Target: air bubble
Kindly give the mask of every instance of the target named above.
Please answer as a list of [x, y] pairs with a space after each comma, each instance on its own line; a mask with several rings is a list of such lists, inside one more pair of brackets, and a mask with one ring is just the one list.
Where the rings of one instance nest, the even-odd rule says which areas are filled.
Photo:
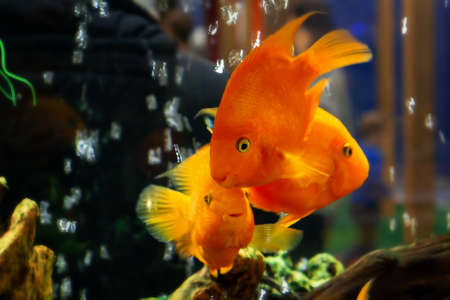
[[88, 45], [87, 32], [87, 26], [86, 22], [80, 22], [78, 28], [78, 29], [75, 35], [75, 42], [76, 48], [81, 49], [86, 49]]
[[109, 252], [106, 247], [105, 245], [101, 245], [100, 247], [100, 251], [99, 255], [101, 259], [107, 260], [111, 259]]
[[40, 220], [41, 224], [51, 224], [52, 220], [52, 216], [49, 212], [48, 210], [50, 205], [49, 202], [45, 201], [41, 201], [40, 204], [39, 211], [40, 209]]
[[404, 212], [402, 216], [403, 220], [403, 223], [405, 227], [409, 227], [411, 224], [411, 218], [407, 212]]
[[174, 148], [176, 155], [177, 159], [177, 163], [179, 163], [183, 161], [183, 157], [178, 144], [174, 144]]
[[256, 38], [254, 42], [252, 42], [252, 49], [253, 49], [260, 46], [261, 40], [261, 31], [258, 30], [256, 36]]
[[149, 165], [156, 165], [161, 164], [162, 160], [162, 154], [161, 149], [160, 147], [156, 147], [158, 148], [148, 150], [147, 159]]
[[214, 67], [214, 71], [218, 73], [223, 73], [224, 71], [225, 66], [224, 61], [224, 59], [219, 59], [218, 61], [217, 59], [216, 65]]
[[208, 29], [208, 34], [212, 36], [216, 34], [218, 31], [218, 20], [216, 20], [214, 24], [209, 24]]
[[425, 119], [424, 123], [426, 128], [430, 130], [432, 130], [434, 127], [434, 121], [433, 117], [431, 113], [428, 113], [425, 118]]
[[76, 134], [75, 141], [76, 155], [82, 159], [86, 160], [87, 162], [92, 163], [96, 161], [96, 149], [98, 148], [99, 138], [99, 134], [98, 130], [94, 130], [89, 132], [88, 130], [78, 130]]
[[190, 257], [186, 260], [185, 271], [186, 277], [188, 277], [192, 275], [193, 273], [195, 262], [194, 257]]
[[450, 212], [448, 212], [447, 215], [447, 230], [450, 230]]
[[80, 300], [87, 300], [87, 292], [86, 288], [83, 288], [80, 293]]
[[281, 288], [281, 292], [284, 294], [286, 294], [290, 292], [289, 286], [287, 281], [283, 278], [282, 281]]
[[406, 35], [408, 30], [407, 24], [408, 20], [408, 19], [405, 15], [405, 18], [404, 16], [402, 20], [402, 24], [401, 31], [402, 35]]
[[110, 15], [108, 3], [106, 1], [102, 0], [92, 0], [91, 3], [92, 7], [97, 10], [100, 17], [107, 17]]
[[173, 98], [165, 103], [164, 109], [164, 113], [166, 120], [167, 125], [172, 128], [179, 132], [183, 131], [184, 127], [181, 114], [178, 111], [181, 102], [179, 97], [173, 97]]
[[181, 85], [183, 80], [184, 68], [185, 67], [180, 66], [176, 66], [175, 73], [175, 82], [177, 85]]
[[389, 229], [391, 232], [395, 231], [396, 227], [396, 220], [395, 218], [391, 218], [389, 222]]
[[59, 274], [61, 274], [67, 271], [67, 262], [64, 255], [62, 254], [58, 254], [56, 260], [55, 266], [56, 268], [56, 272]]
[[146, 103], [148, 110], [153, 111], [151, 110], [156, 110], [158, 107], [156, 96], [154, 94], [150, 94], [146, 96]]
[[69, 158], [65, 158], [63, 162], [63, 169], [65, 174], [70, 174], [72, 171], [72, 160]]
[[93, 257], [93, 251], [91, 250], [87, 250], [83, 260], [84, 265], [87, 266], [91, 265]]
[[170, 261], [172, 260], [174, 256], [175, 250], [174, 244], [170, 243], [166, 243], [164, 252], [163, 256], [163, 260], [166, 261]]
[[110, 135], [111, 139], [115, 140], [119, 140], [121, 137], [122, 132], [122, 128], [120, 124], [116, 122], [112, 122], [111, 125], [110, 131]]
[[261, 288], [260, 290], [259, 288], [258, 294], [259, 294], [257, 299], [260, 300], [265, 300], [266, 298], [267, 291], [266, 290]]
[[60, 296], [62, 299], [66, 299], [71, 297], [72, 295], [72, 283], [70, 277], [66, 277], [62, 279], [62, 280], [60, 288]]
[[63, 208], [66, 210], [70, 210], [74, 205], [78, 204], [81, 198], [82, 194], [81, 189], [78, 187], [74, 187], [70, 189], [71, 194], [64, 196], [63, 204]]
[[173, 144], [172, 139], [172, 134], [170, 128], [166, 128], [165, 130], [164, 128], [164, 149], [167, 153], [168, 152], [172, 151]]
[[395, 170], [394, 166], [389, 166], [389, 183], [392, 184], [394, 183], [395, 179]]
[[439, 133], [439, 138], [442, 144], [446, 144], [446, 138], [443, 132], [444, 131], [439, 130], [438, 135]]
[[43, 71], [42, 76], [43, 80], [46, 85], [51, 85], [53, 84], [54, 76], [54, 72], [48, 71], [44, 72]]
[[406, 101], [406, 106], [408, 110], [409, 115], [413, 115], [415, 111], [415, 109], [416, 103], [414, 98], [412, 97]]
[[84, 53], [83, 52], [81, 49], [76, 49], [73, 51], [72, 62], [75, 65], [82, 64], [83, 60]]

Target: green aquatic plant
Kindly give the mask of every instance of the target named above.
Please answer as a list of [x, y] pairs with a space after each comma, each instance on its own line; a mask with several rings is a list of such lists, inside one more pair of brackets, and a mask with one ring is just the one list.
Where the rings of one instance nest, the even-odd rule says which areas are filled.
[[294, 265], [287, 252], [279, 252], [275, 255], [265, 257], [265, 262], [266, 266], [265, 275], [258, 288], [265, 290], [265, 292], [278, 297], [289, 296], [294, 299], [301, 298], [300, 296], [323, 284], [335, 276], [343, 272], [344, 268], [341, 262], [340, 262], [331, 255], [326, 253], [320, 253], [309, 259], [303, 258]]
[[23, 83], [29, 87], [31, 91], [33, 100], [33, 104], [36, 105], [36, 95], [35, 90], [31, 82], [24, 78], [14, 74], [8, 71], [6, 67], [6, 55], [4, 45], [2, 40], [0, 38], [0, 53], [1, 65], [0, 74], [3, 78], [7, 84], [9, 88], [9, 92], [0, 85], [0, 92], [6, 97], [11, 100], [14, 106], [16, 106], [16, 94], [15, 89], [11, 81], [13, 79]]

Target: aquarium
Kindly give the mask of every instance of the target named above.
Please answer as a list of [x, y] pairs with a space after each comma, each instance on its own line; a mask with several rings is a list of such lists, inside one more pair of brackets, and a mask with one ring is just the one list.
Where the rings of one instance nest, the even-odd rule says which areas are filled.
[[0, 0], [0, 60], [0, 299], [329, 299], [330, 295], [345, 299], [367, 296], [389, 299], [444, 299], [450, 297], [450, 118], [449, 88], [450, 8], [447, 0], [416, 1], [412, 0], [78, 0], [68, 1]]

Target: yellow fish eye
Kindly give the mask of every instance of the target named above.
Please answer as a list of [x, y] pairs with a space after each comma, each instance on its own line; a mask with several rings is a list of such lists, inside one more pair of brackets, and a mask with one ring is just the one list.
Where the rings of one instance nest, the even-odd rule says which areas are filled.
[[247, 152], [249, 150], [250, 146], [250, 140], [248, 138], [244, 137], [240, 138], [239, 138], [236, 144], [236, 147], [239, 152]]
[[209, 206], [212, 200], [212, 195], [210, 194], [208, 194], [204, 196], [204, 200], [207, 205]]
[[350, 145], [350, 143], [345, 143], [343, 148], [343, 152], [344, 156], [349, 157], [352, 155], [352, 149]]

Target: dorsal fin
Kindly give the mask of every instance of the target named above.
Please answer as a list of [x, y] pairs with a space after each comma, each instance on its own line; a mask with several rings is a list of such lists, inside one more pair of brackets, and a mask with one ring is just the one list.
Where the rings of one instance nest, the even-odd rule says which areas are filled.
[[273, 54], [278, 51], [282, 53], [287, 55], [292, 56], [293, 51], [293, 46], [294, 40], [296, 33], [301, 25], [312, 15], [318, 13], [317, 11], [313, 11], [305, 14], [293, 20], [284, 26], [278, 31], [266, 38], [261, 44], [258, 51], [264, 51], [266, 50]]

